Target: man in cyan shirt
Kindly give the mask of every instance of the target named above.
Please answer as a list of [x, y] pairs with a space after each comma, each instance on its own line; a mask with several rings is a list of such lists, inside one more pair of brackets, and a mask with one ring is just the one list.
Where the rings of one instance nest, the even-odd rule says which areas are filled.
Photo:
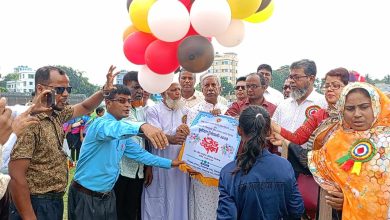
[[105, 103], [107, 107], [107, 113], [102, 117], [98, 118], [90, 125], [89, 130], [85, 138], [81, 149], [79, 161], [76, 168], [74, 179], [69, 189], [68, 204], [68, 219], [72, 220], [77, 219], [117, 219], [115, 194], [113, 190], [114, 185], [119, 175], [120, 169], [119, 165], [122, 157], [125, 156], [147, 165], [157, 166], [168, 169], [174, 166], [178, 166], [181, 162], [154, 156], [141, 147], [129, 137], [136, 135], [143, 132], [147, 138], [153, 139], [157, 136], [167, 144], [167, 139], [161, 130], [143, 122], [137, 122], [127, 123], [120, 120], [128, 116], [131, 105], [130, 91], [126, 86], [120, 85], [116, 85], [116, 89], [112, 90], [109, 95], [105, 98]]

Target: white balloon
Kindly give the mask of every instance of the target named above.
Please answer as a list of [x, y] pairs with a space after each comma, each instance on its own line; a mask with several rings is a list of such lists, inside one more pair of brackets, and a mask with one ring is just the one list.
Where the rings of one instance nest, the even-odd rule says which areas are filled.
[[244, 23], [242, 20], [236, 19], [232, 19], [230, 24], [227, 30], [222, 34], [216, 36], [216, 40], [223, 46], [228, 47], [232, 47], [236, 46], [240, 44], [244, 38], [245, 34], [245, 28]]
[[148, 24], [154, 36], [163, 41], [170, 42], [178, 41], [184, 37], [187, 33], [189, 29], [190, 25], [190, 19], [189, 14], [186, 8], [182, 3], [177, 0], [159, 0], [154, 3], [150, 9], [148, 13]]
[[224, 33], [227, 29], [230, 23], [231, 19], [231, 10], [229, 5], [226, 0], [195, 0], [191, 8], [190, 17], [191, 23], [195, 30], [201, 35], [206, 37], [210, 37], [218, 35]]
[[173, 72], [169, 74], [159, 74], [155, 73], [149, 69], [146, 65], [143, 65], [140, 70], [138, 74], [138, 80], [141, 87], [146, 91], [152, 94], [161, 93], [167, 90], [173, 81], [174, 76], [174, 72]]

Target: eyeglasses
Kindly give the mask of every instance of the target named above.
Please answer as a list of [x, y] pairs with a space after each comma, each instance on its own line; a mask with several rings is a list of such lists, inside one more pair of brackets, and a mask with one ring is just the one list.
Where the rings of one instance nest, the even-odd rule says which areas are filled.
[[262, 87], [262, 85], [251, 84], [247, 84], [246, 87], [246, 89], [255, 89], [259, 87]]
[[67, 93], [69, 93], [70, 94], [72, 90], [72, 87], [58, 87], [42, 84], [41, 85], [53, 88], [55, 90], [56, 94], [58, 94], [62, 95], [65, 91], [66, 89]]
[[322, 88], [323, 90], [327, 90], [331, 89], [336, 90], [340, 89], [342, 86], [341, 84], [335, 83], [331, 83], [329, 84], [325, 84]]
[[132, 100], [133, 99], [128, 98], [130, 99], [121, 98], [117, 98], [119, 99], [108, 99], [111, 101], [116, 101], [120, 103], [121, 104], [126, 104], [126, 102], [130, 104], [131, 104]]
[[294, 80], [295, 81], [297, 81], [301, 78], [308, 77], [310, 77], [306, 75], [302, 76], [294, 75], [289, 75], [288, 78]]
[[286, 86], [283, 86], [283, 90], [286, 90], [292, 88], [288, 85], [284, 85]]
[[237, 86], [236, 85], [235, 90], [240, 90], [238, 89], [245, 90], [246, 86]]

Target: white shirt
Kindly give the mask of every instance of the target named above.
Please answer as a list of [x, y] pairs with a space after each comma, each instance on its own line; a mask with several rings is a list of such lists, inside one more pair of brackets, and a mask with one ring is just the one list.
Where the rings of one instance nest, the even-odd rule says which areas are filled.
[[[182, 98], [185, 103], [185, 105], [187, 108], [191, 108], [203, 101], [204, 101], [205, 98], [202, 92], [195, 90], [193, 96], [187, 99], [186, 100], [183, 96]], [[218, 96], [218, 103], [220, 103], [227, 106], [228, 105], [228, 101], [223, 97], [222, 96]]]
[[193, 120], [199, 112], [200, 111], [209, 112], [213, 110], [213, 109], [217, 109], [221, 110], [221, 114], [225, 114], [228, 108], [227, 106], [218, 102], [216, 105], [214, 105], [203, 100], [203, 101], [199, 103], [192, 108], [190, 110], [187, 116], [187, 124], [189, 125], [191, 124]]
[[[324, 96], [320, 94], [313, 90], [309, 96], [300, 104], [298, 105], [297, 101], [291, 98], [286, 99], [281, 102], [276, 109], [272, 118], [274, 121], [282, 127], [291, 132], [293, 132], [303, 124], [307, 118], [307, 114], [309, 114], [311, 110], [318, 110], [318, 108], [327, 108], [327, 103]], [[303, 145], [304, 148], [307, 145]]]
[[284, 98], [283, 94], [279, 91], [269, 86], [268, 86], [266, 90], [263, 95], [267, 101], [272, 103], [273, 104], [277, 106], [284, 100]]

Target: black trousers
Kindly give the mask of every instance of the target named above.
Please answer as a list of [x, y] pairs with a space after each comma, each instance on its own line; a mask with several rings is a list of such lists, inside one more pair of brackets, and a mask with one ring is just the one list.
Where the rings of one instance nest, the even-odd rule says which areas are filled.
[[125, 177], [120, 174], [114, 188], [116, 196], [116, 202], [117, 214], [118, 220], [141, 220], [141, 198], [143, 187], [144, 179], [140, 179], [137, 177], [136, 179]]
[[99, 197], [95, 197], [84, 193], [75, 188], [72, 184], [69, 188], [68, 199], [68, 220], [117, 220], [115, 198], [115, 194], [112, 190], [109, 196], [103, 198]]
[[0, 201], [0, 220], [8, 220], [9, 218], [9, 214], [10, 198], [10, 194], [9, 189], [8, 187], [3, 197]]

